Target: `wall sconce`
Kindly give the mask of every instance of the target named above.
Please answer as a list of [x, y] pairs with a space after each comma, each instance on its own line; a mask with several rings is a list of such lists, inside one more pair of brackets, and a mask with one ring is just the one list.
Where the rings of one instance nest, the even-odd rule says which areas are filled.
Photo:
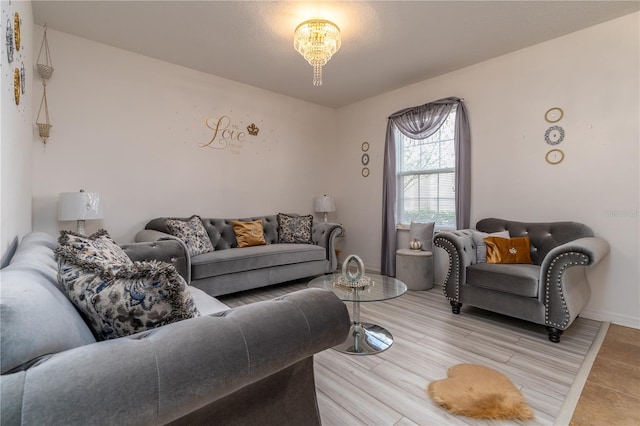
[[328, 212], [335, 212], [336, 210], [335, 202], [334, 197], [325, 195], [315, 198], [315, 211], [318, 213], [324, 213], [324, 222], [327, 222], [328, 218]]
[[89, 220], [102, 219], [104, 216], [99, 194], [94, 192], [85, 192], [82, 188], [79, 192], [63, 193], [59, 193], [58, 212], [58, 221], [70, 221], [77, 220], [77, 233], [81, 235], [85, 235], [85, 220]]

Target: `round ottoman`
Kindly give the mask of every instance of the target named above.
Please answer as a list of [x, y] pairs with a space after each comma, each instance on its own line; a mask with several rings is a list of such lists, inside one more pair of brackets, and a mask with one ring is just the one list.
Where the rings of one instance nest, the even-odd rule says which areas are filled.
[[427, 290], [432, 288], [434, 284], [433, 263], [433, 252], [429, 251], [405, 249], [400, 249], [396, 251], [396, 278], [406, 284], [409, 290]]

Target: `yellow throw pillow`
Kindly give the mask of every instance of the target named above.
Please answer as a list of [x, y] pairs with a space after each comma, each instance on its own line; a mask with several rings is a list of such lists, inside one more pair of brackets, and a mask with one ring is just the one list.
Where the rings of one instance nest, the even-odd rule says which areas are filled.
[[236, 238], [239, 247], [247, 247], [259, 245], [265, 245], [266, 243], [264, 236], [262, 220], [245, 222], [241, 221], [233, 221], [231, 222]]
[[496, 237], [488, 237], [484, 239], [486, 244], [487, 252], [487, 263], [500, 264], [514, 263], [525, 264], [532, 264], [530, 253], [530, 242], [529, 237], [504, 238]]

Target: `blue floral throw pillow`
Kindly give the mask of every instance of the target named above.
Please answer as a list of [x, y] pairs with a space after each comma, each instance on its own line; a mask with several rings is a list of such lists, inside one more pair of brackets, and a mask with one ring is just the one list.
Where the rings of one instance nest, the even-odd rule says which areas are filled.
[[277, 216], [279, 231], [279, 243], [303, 243], [312, 244], [312, 231], [313, 215], [299, 216], [296, 217], [280, 213]]
[[206, 230], [199, 216], [195, 215], [187, 220], [175, 219], [167, 219], [165, 223], [170, 234], [178, 238], [184, 242], [191, 256], [194, 256], [214, 251], [214, 248]]
[[[62, 244], [55, 251], [58, 264], [58, 280], [64, 292], [81, 313], [98, 340], [112, 339], [129, 335], [200, 315], [196, 307], [187, 285], [174, 266], [168, 263], [155, 261], [147, 262], [115, 262], [107, 256], [86, 257], [77, 245]], [[67, 241], [61, 237], [60, 242]]]

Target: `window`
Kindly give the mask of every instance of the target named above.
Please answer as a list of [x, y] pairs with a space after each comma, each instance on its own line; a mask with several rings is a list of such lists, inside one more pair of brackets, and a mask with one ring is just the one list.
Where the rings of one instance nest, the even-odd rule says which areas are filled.
[[403, 224], [408, 224], [412, 221], [419, 222], [435, 222], [438, 228], [456, 228], [455, 193], [455, 148], [454, 141], [455, 129], [456, 107], [454, 107], [441, 127], [427, 139], [419, 140], [411, 139], [405, 136], [396, 128], [397, 154], [397, 209], [398, 221]]

